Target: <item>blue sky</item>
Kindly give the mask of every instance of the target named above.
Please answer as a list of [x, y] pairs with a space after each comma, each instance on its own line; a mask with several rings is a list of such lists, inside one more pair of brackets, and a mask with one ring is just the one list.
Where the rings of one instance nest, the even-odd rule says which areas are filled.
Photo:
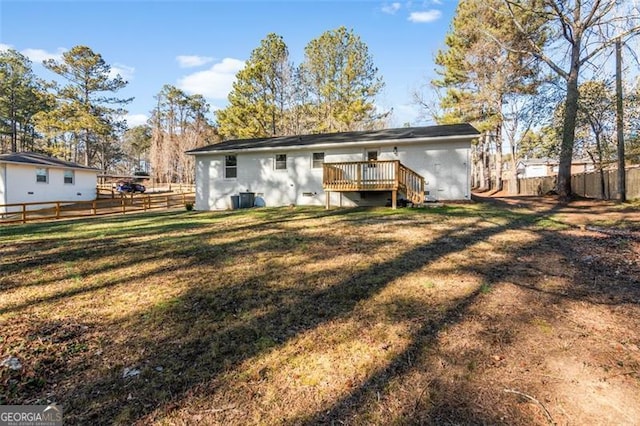
[[119, 97], [136, 97], [128, 107], [130, 125], [141, 124], [154, 106], [154, 97], [165, 84], [172, 84], [191, 94], [199, 93], [205, 96], [213, 109], [224, 107], [235, 74], [264, 37], [271, 32], [282, 35], [289, 48], [291, 58], [296, 65], [302, 61], [306, 44], [324, 32], [342, 25], [353, 30], [367, 44], [386, 86], [376, 102], [382, 110], [393, 108], [392, 126], [400, 126], [406, 122], [416, 125], [428, 123], [429, 119], [419, 119], [419, 109], [412, 102], [412, 92], [424, 85], [435, 76], [433, 60], [435, 53], [441, 48], [458, 0], [392, 1], [245, 1], [197, 0], [185, 1], [121, 0], [101, 1], [54, 1], [0, 0], [0, 48], [13, 48], [27, 55], [34, 63], [34, 70], [39, 76], [51, 80], [55, 76], [38, 64], [44, 59], [60, 57], [62, 52], [76, 45], [87, 45], [101, 56], [130, 82], [127, 88], [117, 92]]

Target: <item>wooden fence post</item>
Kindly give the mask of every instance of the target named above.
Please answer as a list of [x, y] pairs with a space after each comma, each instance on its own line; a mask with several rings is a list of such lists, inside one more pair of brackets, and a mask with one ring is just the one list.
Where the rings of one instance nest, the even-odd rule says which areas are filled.
[[121, 203], [122, 213], [124, 214], [126, 211], [125, 202], [125, 198], [123, 195], [121, 198]]
[[92, 208], [93, 212], [92, 212], [94, 216], [97, 215], [97, 204], [96, 200], [93, 200], [92, 204]]
[[59, 219], [60, 217], [60, 202], [58, 202], [60, 201], [56, 202], [56, 209], [55, 207], [56, 215], [56, 219]]
[[26, 204], [22, 204], [22, 223], [26, 223]]

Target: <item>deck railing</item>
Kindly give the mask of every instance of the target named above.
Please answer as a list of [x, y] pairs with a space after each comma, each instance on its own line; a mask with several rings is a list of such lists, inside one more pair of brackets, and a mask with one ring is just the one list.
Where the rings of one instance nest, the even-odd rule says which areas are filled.
[[425, 183], [423, 177], [411, 169], [401, 164], [400, 163], [399, 172], [399, 190], [405, 193], [408, 200], [415, 204], [422, 204], [424, 201], [424, 191]]
[[422, 203], [424, 195], [424, 179], [419, 174], [402, 164], [397, 160], [387, 160], [383, 161], [366, 161], [331, 163], [323, 163], [323, 188], [327, 191], [397, 191], [404, 192], [408, 199], [414, 203]]

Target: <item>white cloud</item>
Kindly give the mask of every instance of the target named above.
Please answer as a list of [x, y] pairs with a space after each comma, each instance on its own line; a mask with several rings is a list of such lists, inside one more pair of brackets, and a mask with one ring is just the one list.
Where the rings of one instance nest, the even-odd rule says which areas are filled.
[[109, 78], [114, 78], [119, 74], [123, 79], [127, 81], [133, 79], [135, 68], [125, 65], [116, 63], [112, 65], [109, 73]]
[[394, 14], [401, 8], [401, 4], [399, 2], [395, 2], [390, 4], [386, 4], [381, 8], [382, 12], [389, 14]]
[[21, 53], [29, 58], [32, 62], [36, 63], [40, 63], [43, 61], [51, 59], [58, 61], [62, 60], [62, 54], [68, 49], [62, 48], [58, 48], [55, 53], [53, 52], [48, 52], [42, 49], [37, 49], [27, 48], [29, 49], [24, 49]]
[[207, 98], [218, 99], [222, 99], [226, 98], [232, 88], [236, 73], [244, 67], [244, 61], [232, 58], [224, 58], [221, 62], [214, 64], [210, 69], [193, 73], [178, 80], [178, 87], [188, 93], [193, 94], [200, 94]]
[[147, 115], [143, 114], [126, 114], [125, 118], [129, 127], [129, 128], [134, 127], [140, 125], [146, 124], [147, 121], [149, 117]]
[[0, 44], [0, 52], [10, 50], [8, 49], [12, 49], [12, 46], [7, 44], [1, 43]]
[[432, 3], [436, 5], [441, 5], [443, 4], [441, 0], [432, 0]]
[[409, 17], [408, 20], [415, 23], [427, 23], [432, 22], [438, 20], [442, 16], [442, 12], [439, 10], [433, 9], [428, 11], [416, 12], [412, 12]]
[[209, 57], [193, 55], [181, 55], [176, 57], [180, 67], [183, 68], [198, 67], [214, 61], [214, 57]]

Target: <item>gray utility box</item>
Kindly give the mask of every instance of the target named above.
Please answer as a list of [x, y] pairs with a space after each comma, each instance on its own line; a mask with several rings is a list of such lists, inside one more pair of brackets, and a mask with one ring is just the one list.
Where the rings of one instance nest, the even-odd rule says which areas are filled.
[[231, 198], [231, 208], [235, 210], [240, 208], [240, 196], [238, 195], [232, 195]]
[[239, 195], [239, 199], [240, 208], [251, 208], [254, 206], [255, 200], [255, 193], [251, 192], [241, 192]]

